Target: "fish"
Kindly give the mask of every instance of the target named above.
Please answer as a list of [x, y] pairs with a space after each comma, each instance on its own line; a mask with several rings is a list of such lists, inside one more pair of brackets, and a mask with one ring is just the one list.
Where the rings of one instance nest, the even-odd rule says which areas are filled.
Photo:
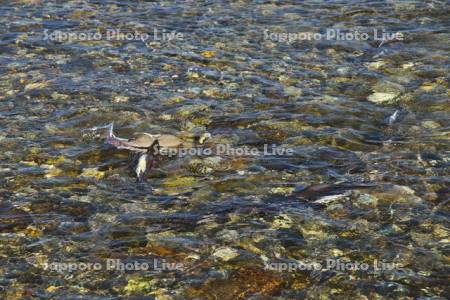
[[149, 147], [150, 147], [157, 141], [160, 148], [178, 148], [183, 146], [184, 142], [179, 138], [174, 135], [166, 134], [153, 134], [142, 132], [136, 133], [133, 138], [129, 139], [120, 138], [115, 135], [113, 129], [114, 124], [110, 123], [108, 133], [106, 139], [106, 143], [112, 145], [118, 149], [126, 149], [135, 152], [146, 153]]
[[153, 166], [155, 159], [160, 156], [161, 148], [167, 149], [170, 148], [178, 148], [183, 146], [183, 141], [179, 138], [173, 135], [165, 134], [153, 134], [142, 132], [136, 133], [133, 138], [128, 139], [117, 137], [114, 133], [114, 122], [103, 128], [108, 128], [105, 143], [113, 146], [118, 149], [125, 149], [133, 152], [137, 154], [137, 158], [135, 161], [134, 171], [138, 182], [143, 182], [146, 174]]
[[300, 186], [294, 191], [294, 195], [299, 196], [311, 202], [321, 204], [325, 204], [348, 196], [351, 194], [351, 190], [357, 189], [368, 188], [372, 188], [376, 186], [375, 184], [367, 183], [336, 182], [338, 183], [331, 183], [313, 184], [309, 186]]
[[160, 150], [159, 147], [159, 141], [155, 140], [150, 147], [149, 146], [146, 153], [139, 153], [139, 157], [138, 157], [135, 169], [135, 172], [137, 177], [137, 181], [142, 183], [145, 179], [145, 174], [153, 167], [154, 159], [158, 154]]
[[[133, 137], [129, 139], [117, 137], [114, 133], [114, 121], [108, 125], [95, 128], [90, 130], [96, 130], [100, 128], [107, 128], [108, 130], [106, 136], [105, 143], [113, 146], [118, 149], [125, 149], [135, 153], [134, 165], [133, 169], [136, 174], [138, 182], [143, 182], [145, 175], [153, 166], [155, 159], [159, 158], [166, 153], [172, 153], [166, 150], [175, 149], [188, 148], [193, 146], [193, 143], [186, 142], [174, 135], [168, 134], [152, 134], [144, 132], [135, 133]], [[212, 136], [208, 132], [198, 137], [197, 144], [202, 144]]]

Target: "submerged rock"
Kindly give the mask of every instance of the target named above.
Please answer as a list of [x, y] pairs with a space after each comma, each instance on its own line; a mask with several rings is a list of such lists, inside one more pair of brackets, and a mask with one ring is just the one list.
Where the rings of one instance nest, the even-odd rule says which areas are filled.
[[405, 88], [401, 85], [393, 82], [387, 81], [379, 81], [373, 88], [374, 93], [367, 97], [368, 101], [373, 102], [378, 104], [385, 103], [391, 103], [395, 101], [401, 94], [405, 92]]
[[376, 92], [367, 97], [368, 101], [373, 102], [378, 104], [385, 103], [390, 103], [394, 101], [399, 95], [400, 94], [395, 93], [377, 92]]
[[163, 188], [164, 189], [157, 189], [156, 192], [164, 194], [169, 194], [169, 195], [186, 193], [189, 192], [193, 191], [193, 187], [194, 187], [197, 181], [195, 177], [187, 176], [176, 176], [174, 177], [170, 177], [164, 180], [162, 184]]
[[235, 249], [228, 247], [222, 247], [217, 249], [216, 249], [213, 254], [213, 256], [223, 261], [228, 261], [239, 256], [239, 251], [238, 251]]
[[375, 196], [368, 194], [362, 194], [357, 198], [356, 202], [358, 205], [365, 206], [376, 207], [378, 202], [378, 200]]
[[131, 276], [128, 280], [126, 285], [123, 289], [124, 293], [128, 295], [139, 294], [149, 294], [154, 288], [155, 290], [155, 285], [158, 281], [157, 279], [135, 276]]
[[81, 171], [83, 172], [79, 175], [82, 177], [92, 177], [97, 179], [101, 179], [105, 176], [105, 172], [101, 171], [100, 171], [96, 168], [85, 168]]
[[302, 89], [294, 86], [287, 86], [286, 88], [285, 86], [284, 92], [286, 95], [294, 97], [298, 97], [302, 95], [303, 91]]
[[261, 297], [266, 297], [275, 295], [281, 288], [284, 282], [280, 275], [272, 271], [268, 271], [256, 268], [244, 267], [237, 270], [233, 271], [228, 279], [208, 279], [204, 284], [199, 287], [193, 287], [186, 289], [185, 296], [189, 298], [204, 299], [247, 299], [252, 296]]

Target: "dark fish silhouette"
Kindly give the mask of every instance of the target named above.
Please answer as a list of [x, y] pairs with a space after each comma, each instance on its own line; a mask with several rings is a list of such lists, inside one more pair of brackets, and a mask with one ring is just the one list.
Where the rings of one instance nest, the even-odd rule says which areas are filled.
[[159, 153], [159, 141], [155, 140], [149, 148], [148, 146], [147, 152], [143, 153], [140, 153], [136, 164], [135, 171], [137, 178], [138, 182], [143, 182], [145, 177], [146, 171], [151, 169], [153, 167], [154, 159]]
[[137, 176], [139, 182], [142, 182], [146, 173], [152, 168], [155, 159], [159, 154], [161, 148], [178, 148], [183, 146], [183, 141], [174, 135], [162, 134], [139, 133], [135, 134], [134, 138], [128, 139], [118, 137], [113, 133], [114, 125], [112, 122], [108, 127], [108, 133], [105, 142], [119, 149], [126, 149], [138, 154], [134, 170]]

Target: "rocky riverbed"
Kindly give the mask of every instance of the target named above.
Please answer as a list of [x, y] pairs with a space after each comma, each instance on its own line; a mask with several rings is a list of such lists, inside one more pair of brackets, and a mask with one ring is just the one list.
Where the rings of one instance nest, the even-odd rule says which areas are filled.
[[[449, 4], [445, 1], [312, 1], [299, 4], [294, 1], [55, 1], [23, 0], [0, 3], [0, 299], [449, 299], [449, 170], [450, 162], [449, 73]], [[118, 136], [129, 137], [139, 131], [174, 134], [189, 142], [210, 133], [202, 148], [256, 149], [254, 153], [214, 151], [206, 155], [189, 154], [160, 160], [143, 184], [137, 184], [129, 165], [129, 153], [104, 143], [102, 130], [88, 130], [114, 121]]]

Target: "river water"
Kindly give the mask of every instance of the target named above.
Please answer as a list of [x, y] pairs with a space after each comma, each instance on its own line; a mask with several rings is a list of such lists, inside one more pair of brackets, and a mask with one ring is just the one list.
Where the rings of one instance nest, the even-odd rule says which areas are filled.
[[[0, 2], [0, 299], [265, 299], [449, 299], [449, 170], [450, 156], [449, 73], [449, 3], [445, 1], [105, 1], [51, 1], [25, 0]], [[210, 152], [158, 158], [145, 183], [136, 183], [129, 152], [104, 143], [106, 129], [96, 129], [114, 121], [116, 136], [130, 139], [135, 132], [171, 133]]]

